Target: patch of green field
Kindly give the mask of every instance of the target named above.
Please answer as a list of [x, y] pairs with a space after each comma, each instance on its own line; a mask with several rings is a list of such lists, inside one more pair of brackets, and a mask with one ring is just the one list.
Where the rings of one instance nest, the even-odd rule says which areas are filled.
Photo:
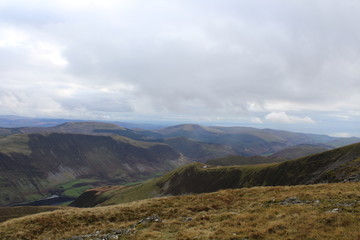
[[31, 195], [27, 195], [26, 197], [28, 201], [33, 201], [38, 200], [44, 198], [44, 196], [39, 194], [29, 194]]
[[63, 184], [58, 185], [55, 187], [64, 190], [64, 191], [62, 194], [62, 195], [72, 197], [77, 197], [79, 196], [88, 189], [93, 188], [98, 182], [98, 180], [94, 179], [75, 179], [77, 180], [70, 181]]
[[77, 180], [73, 180], [57, 186], [58, 188], [62, 188], [66, 190], [72, 188], [76, 185], [86, 183], [93, 183], [98, 182], [98, 180], [92, 179], [75, 179]]
[[80, 186], [82, 187], [72, 188], [63, 192], [63, 195], [71, 197], [77, 197], [81, 195], [82, 193], [91, 188], [93, 187], [90, 186]]
[[134, 186], [145, 182], [145, 180], [141, 181], [139, 181], [131, 182], [123, 184], [123, 186]]
[[130, 188], [115, 190], [105, 192], [100, 195], [99, 198], [100, 198], [108, 199], [100, 204], [102, 206], [117, 204], [118, 203], [124, 203], [139, 200], [156, 197], [159, 193], [159, 187], [155, 184], [157, 183], [157, 179], [152, 179], [154, 180], [147, 181], [142, 184], [135, 186], [133, 186]]

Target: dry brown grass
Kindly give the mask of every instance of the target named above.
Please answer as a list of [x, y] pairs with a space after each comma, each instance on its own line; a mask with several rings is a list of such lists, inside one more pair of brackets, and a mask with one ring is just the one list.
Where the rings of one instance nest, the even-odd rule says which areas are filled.
[[[280, 187], [259, 187], [230, 190], [225, 190], [213, 193], [153, 199], [112, 206], [86, 209], [76, 209], [60, 210], [49, 213], [43, 213], [6, 221], [0, 224], [0, 239], [59, 239], [89, 233], [93, 233], [98, 230], [106, 231], [112, 229], [126, 228], [139, 220], [151, 215], [156, 214], [163, 218], [162, 222], [145, 224], [138, 228], [134, 234], [124, 236], [123, 239], [290, 239], [337, 239], [360, 239], [360, 234], [358, 230], [360, 226], [360, 183], [339, 183], [335, 184], [324, 184], [304, 186]], [[295, 196], [303, 202], [302, 204], [279, 205], [284, 199]], [[328, 212], [338, 207], [340, 212]]]
[[57, 206], [17, 206], [15, 207], [0, 207], [0, 222], [6, 221], [6, 220], [20, 217], [38, 213], [51, 211], [68, 208], [67, 207]]

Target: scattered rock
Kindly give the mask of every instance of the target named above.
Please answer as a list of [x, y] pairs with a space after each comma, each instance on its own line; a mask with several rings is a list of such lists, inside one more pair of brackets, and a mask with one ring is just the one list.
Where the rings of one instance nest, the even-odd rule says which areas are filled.
[[286, 198], [283, 202], [278, 203], [281, 205], [288, 205], [296, 204], [300, 204], [304, 203], [297, 198], [297, 197], [290, 197]]
[[326, 212], [330, 213], [337, 213], [341, 211], [341, 209], [339, 208], [335, 208], [329, 211]]
[[342, 182], [359, 182], [360, 180], [360, 174], [359, 174], [355, 176], [349, 176], [345, 178], [344, 178]]
[[185, 217], [187, 218], [183, 218], [182, 221], [185, 222], [192, 221], [192, 218], [190, 217]]
[[120, 238], [121, 236], [126, 235], [133, 234], [136, 232], [136, 228], [138, 225], [145, 224], [153, 222], [162, 222], [162, 219], [157, 215], [154, 215], [150, 216], [140, 220], [136, 223], [127, 228], [118, 229], [110, 231], [111, 232], [104, 233], [101, 231], [96, 231], [95, 233], [91, 234], [87, 234], [79, 236], [75, 236], [70, 238], [64, 239], [62, 240], [115, 240]]
[[357, 203], [336, 203], [337, 206], [346, 207], [352, 207]]

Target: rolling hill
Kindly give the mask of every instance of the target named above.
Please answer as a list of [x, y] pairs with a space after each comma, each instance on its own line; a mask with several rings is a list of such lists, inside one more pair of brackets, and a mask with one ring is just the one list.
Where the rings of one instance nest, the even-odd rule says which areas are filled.
[[206, 164], [223, 166], [242, 165], [261, 164], [279, 162], [283, 162], [283, 161], [295, 159], [322, 152], [330, 149], [322, 146], [306, 144], [301, 144], [299, 145], [293, 146], [286, 148], [268, 156], [247, 156], [235, 155], [217, 158], [211, 159], [207, 161], [206, 160]]
[[[203, 162], [209, 159], [223, 157], [231, 155], [252, 156], [258, 155], [267, 156], [286, 149], [300, 145], [312, 145], [321, 146], [329, 149], [359, 142], [360, 138], [337, 138], [324, 135], [297, 133], [268, 129], [260, 129], [245, 127], [208, 127], [192, 124], [185, 124], [154, 130], [129, 129], [111, 123], [91, 122], [67, 122], [60, 125], [47, 127], [0, 128], [0, 135], [10, 135], [20, 133], [24, 134], [39, 133], [65, 133], [109, 136], [116, 135], [126, 137], [134, 140], [161, 143], [166, 142], [191, 160]], [[303, 149], [304, 153], [308, 150]]]
[[141, 180], [166, 172], [189, 162], [175, 150], [167, 145], [158, 143], [141, 142], [118, 136], [103, 136], [61, 133], [45, 133], [41, 134], [18, 134], [0, 137], [0, 204], [5, 204], [30, 200], [51, 194], [60, 194], [69, 187], [62, 185], [75, 181], [72, 187], [83, 189], [87, 184], [93, 186], [99, 184], [118, 184]]
[[[360, 181], [360, 143], [312, 155], [298, 159], [281, 163], [276, 163], [260, 165], [254, 165], [232, 166], [227, 167], [219, 166], [213, 166], [196, 163], [185, 166], [171, 172], [157, 179], [151, 180], [139, 185], [128, 188], [109, 191], [99, 193], [95, 191], [88, 193], [86, 197], [80, 196], [77, 200], [73, 202], [73, 206], [85, 206], [108, 205], [127, 202], [155, 197], [171, 195], [179, 195], [193, 193], [213, 192], [222, 189], [228, 189], [257, 186], [277, 186], [337, 182]], [[89, 202], [86, 201], [91, 194], [97, 196]]]
[[184, 124], [182, 125], [173, 126], [153, 131], [140, 131], [141, 134], [156, 138], [185, 137], [203, 142], [212, 143], [230, 146], [235, 151], [237, 155], [247, 156], [258, 155], [269, 155], [289, 147], [301, 144], [305, 144], [326, 145], [330, 148], [345, 146], [353, 143], [360, 142], [360, 138], [339, 138], [331, 137], [326, 135], [298, 133], [269, 129], [261, 129], [246, 127], [216, 127], [218, 126], [209, 127], [193, 124]]
[[298, 144], [300, 145], [293, 146], [279, 151], [271, 155], [272, 158], [277, 158], [286, 159], [288, 160], [295, 159], [306, 156], [326, 151], [330, 149], [332, 149], [331, 148], [320, 145], [304, 144]]
[[219, 144], [203, 142], [196, 140], [188, 138], [182, 137], [174, 137], [170, 138], [166, 138], [163, 142], [177, 150], [189, 159], [193, 161], [205, 162], [210, 159], [218, 158], [236, 154], [236, 153], [231, 146]]
[[[323, 135], [294, 133], [267, 129], [260, 129], [240, 127], [208, 127], [190, 124], [174, 126], [153, 131], [128, 129], [114, 124], [94, 122], [69, 122], [51, 127], [0, 128], [0, 204], [37, 199], [49, 194], [65, 193], [72, 196], [76, 196], [87, 188], [99, 186], [106, 184], [119, 184], [141, 180], [166, 172], [191, 161], [206, 161], [213, 158], [225, 157], [230, 155], [241, 154], [243, 164], [270, 163], [279, 159], [265, 157], [279, 150], [283, 150], [298, 144], [308, 143], [331, 147], [337, 144], [342, 144], [359, 140], [355, 138], [335, 138]], [[259, 157], [255, 154], [266, 155]]]

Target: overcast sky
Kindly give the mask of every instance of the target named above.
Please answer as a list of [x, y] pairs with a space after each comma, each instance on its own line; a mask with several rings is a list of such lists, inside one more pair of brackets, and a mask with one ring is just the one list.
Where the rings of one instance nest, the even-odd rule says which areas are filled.
[[323, 133], [339, 136], [360, 136], [360, 8], [360, 1], [354, 0], [123, 0], [58, 0], [47, 1], [33, 0], [0, 0], [0, 115], [15, 115], [35, 117], [117, 120], [124, 121], [151, 121], [198, 122], [213, 124], [241, 125]]

